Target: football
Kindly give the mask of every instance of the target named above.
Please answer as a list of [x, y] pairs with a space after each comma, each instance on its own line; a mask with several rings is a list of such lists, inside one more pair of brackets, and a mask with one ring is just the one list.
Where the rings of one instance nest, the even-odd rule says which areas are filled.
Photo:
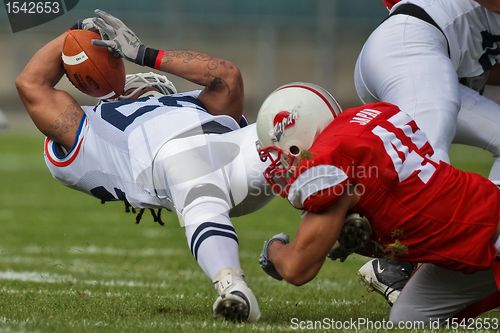
[[125, 81], [125, 70], [123, 60], [112, 55], [107, 48], [95, 46], [91, 44], [92, 39], [101, 39], [100, 35], [92, 31], [84, 30], [69, 30], [63, 46], [62, 58], [66, 74], [71, 83], [79, 90], [88, 95], [101, 99], [107, 99], [119, 97], [123, 92]]

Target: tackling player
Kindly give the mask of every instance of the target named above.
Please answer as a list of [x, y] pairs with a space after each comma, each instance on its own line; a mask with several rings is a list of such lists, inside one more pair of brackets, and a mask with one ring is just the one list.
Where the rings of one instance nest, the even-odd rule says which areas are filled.
[[65, 185], [106, 201], [121, 200], [135, 208], [151, 209], [156, 220], [161, 221], [154, 209], [175, 210], [185, 228], [189, 246], [194, 257], [213, 283], [218, 295], [213, 307], [214, 315], [230, 320], [257, 321], [261, 315], [253, 292], [247, 287], [238, 257], [238, 238], [228, 216], [248, 213], [261, 207], [269, 201], [271, 193], [262, 177], [263, 166], [255, 149], [256, 133], [254, 124], [240, 129], [243, 105], [243, 81], [239, 70], [232, 62], [194, 51], [166, 51], [147, 48], [123, 22], [105, 12], [96, 10], [97, 18], [84, 20], [79, 28], [98, 29], [104, 41], [95, 41], [96, 45], [106, 47], [137, 64], [154, 68], [186, 79], [203, 86], [204, 90], [178, 93], [172, 83], [164, 76], [152, 73], [127, 75], [124, 95], [118, 101], [100, 102], [94, 106], [79, 106], [71, 95], [54, 87], [64, 73], [61, 54], [66, 32], [48, 43], [35, 54], [17, 78], [16, 85], [27, 111], [40, 131], [47, 136], [45, 143], [45, 161], [52, 175]]
[[[412, 116], [428, 137], [435, 150], [435, 158], [449, 162], [448, 151], [452, 141], [482, 148], [491, 152], [496, 158], [488, 177], [496, 184], [500, 186], [500, 105], [480, 94], [486, 83], [498, 84], [498, 77], [493, 77], [500, 69], [496, 64], [499, 58], [500, 15], [497, 14], [500, 1], [476, 0], [437, 0], [433, 1], [419, 0], [384, 0], [391, 15], [370, 35], [358, 57], [355, 72], [356, 90], [363, 103], [382, 101], [393, 103]], [[376, 259], [362, 266], [359, 272], [363, 279], [386, 297], [392, 304], [412, 271], [412, 266], [395, 264], [383, 259]]]
[[266, 168], [265, 176], [269, 183], [296, 208], [304, 211], [295, 239], [290, 242], [287, 234], [276, 235], [266, 242], [260, 260], [263, 269], [270, 275], [300, 286], [314, 278], [340, 234], [346, 214], [355, 212], [367, 217], [372, 229], [372, 238], [384, 248], [387, 256], [406, 261], [425, 263], [414, 274], [391, 310], [390, 321], [420, 321], [443, 320], [454, 316], [470, 304], [488, 298], [491, 305], [496, 306], [500, 299], [500, 263], [497, 256], [500, 251], [500, 191], [491, 181], [476, 174], [461, 171], [436, 158], [432, 145], [413, 119], [393, 104], [379, 102], [342, 111], [333, 97], [321, 87], [302, 83], [295, 83], [278, 88], [264, 102], [256, 119], [261, 159], [272, 163]]

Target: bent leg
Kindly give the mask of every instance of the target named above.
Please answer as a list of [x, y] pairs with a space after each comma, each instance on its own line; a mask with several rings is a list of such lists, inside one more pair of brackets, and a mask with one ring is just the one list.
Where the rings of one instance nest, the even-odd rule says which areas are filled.
[[207, 275], [213, 280], [220, 269], [228, 268], [240, 269], [238, 250], [238, 239], [229, 217], [229, 212], [232, 207], [231, 193], [226, 176], [225, 167], [212, 148], [211, 135], [197, 135], [191, 137], [176, 139], [167, 143], [158, 153], [154, 163], [154, 182], [157, 193], [166, 192], [171, 199], [178, 215], [181, 226], [185, 227], [188, 244], [193, 255]]
[[477, 272], [469, 274], [448, 270], [432, 264], [423, 264], [411, 278], [402, 291], [398, 299], [391, 310], [390, 316], [390, 320], [394, 322], [409, 321], [421, 321], [427, 323], [431, 321], [438, 320], [442, 321], [448, 318], [451, 318], [468, 306], [490, 295], [497, 290], [493, 275], [491, 270]]
[[459, 87], [456, 71], [447, 53], [446, 41], [441, 32], [434, 27], [416, 18], [404, 15], [396, 15], [384, 22], [374, 31], [365, 44], [358, 58], [355, 73], [355, 83], [358, 94], [364, 102], [383, 101], [389, 102], [399, 106], [401, 110], [413, 117], [419, 126], [426, 134], [435, 151], [435, 157], [448, 162], [448, 151], [455, 133], [457, 116], [460, 104]]
[[154, 182], [157, 193], [168, 193], [174, 205], [181, 223], [185, 228], [188, 245], [193, 255], [202, 269], [211, 280], [219, 296], [214, 304], [214, 315], [230, 320], [245, 321], [257, 321], [260, 316], [260, 311], [255, 297], [246, 284], [243, 271], [241, 270], [238, 249], [238, 237], [229, 217], [229, 212], [233, 205], [233, 201], [226, 170], [228, 159], [224, 159], [219, 153], [228, 151], [218, 144], [214, 143], [210, 135], [198, 135], [196, 136], [173, 140], [164, 145], [156, 157], [154, 167]]

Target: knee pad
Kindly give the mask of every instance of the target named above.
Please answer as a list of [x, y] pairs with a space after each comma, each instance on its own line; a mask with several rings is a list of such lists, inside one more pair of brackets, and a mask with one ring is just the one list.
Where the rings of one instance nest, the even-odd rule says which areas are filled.
[[205, 197], [212, 198], [220, 199], [226, 201], [227, 199], [226, 192], [216, 185], [208, 183], [204, 184], [201, 184], [194, 187], [187, 193], [183, 206], [186, 207], [193, 203], [196, 199]]
[[230, 201], [227, 196], [225, 191], [219, 187], [213, 184], [205, 183], [196, 186], [189, 190], [185, 197], [184, 204], [180, 212], [182, 220], [183, 226], [187, 227], [200, 224], [207, 221], [214, 222], [222, 222], [229, 221], [229, 211], [231, 207]]

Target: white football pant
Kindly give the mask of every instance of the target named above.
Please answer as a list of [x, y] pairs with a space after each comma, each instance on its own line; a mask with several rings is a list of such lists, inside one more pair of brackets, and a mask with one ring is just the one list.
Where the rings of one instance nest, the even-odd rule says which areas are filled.
[[359, 56], [355, 71], [355, 83], [357, 92], [361, 100], [365, 103], [384, 101], [398, 105], [403, 111], [411, 115], [426, 134], [434, 148], [436, 157], [449, 163], [448, 151], [452, 142], [461, 143], [482, 148], [492, 152], [496, 159], [490, 173], [490, 180], [500, 184], [500, 105], [459, 83], [455, 68], [448, 55], [447, 43], [443, 34], [435, 27], [417, 18], [405, 15], [396, 15], [391, 17], [374, 31], [365, 44]]

